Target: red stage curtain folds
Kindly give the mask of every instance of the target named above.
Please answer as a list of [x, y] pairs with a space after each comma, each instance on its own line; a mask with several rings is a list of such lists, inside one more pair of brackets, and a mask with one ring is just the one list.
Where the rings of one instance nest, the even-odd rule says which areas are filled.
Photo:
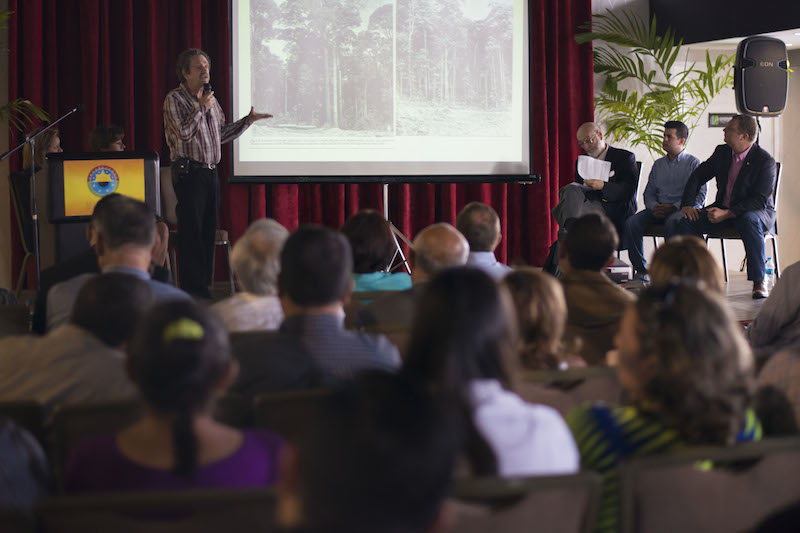
[[[230, 109], [230, 52], [229, 5], [225, 1], [173, 0], [9, 0], [9, 9], [15, 12], [9, 26], [10, 69], [8, 82], [10, 98], [25, 97], [40, 105], [54, 117], [73, 104], [83, 103], [84, 112], [61, 123], [62, 145], [65, 151], [86, 151], [89, 133], [96, 125], [111, 122], [125, 127], [128, 150], [157, 150], [165, 162], [169, 156], [163, 133], [162, 104], [166, 93], [177, 85], [174, 65], [178, 52], [190, 47], [202, 48], [212, 57], [212, 82], [223, 109]], [[592, 61], [590, 45], [577, 46], [573, 39], [579, 25], [590, 19], [591, 0], [530, 0], [532, 85], [530, 89], [532, 110], [531, 139], [534, 171], [542, 175], [541, 185], [476, 184], [390, 185], [390, 218], [409, 238], [426, 225], [440, 221], [454, 222], [457, 211], [468, 201], [479, 200], [491, 204], [500, 214], [504, 237], [496, 253], [501, 261], [541, 265], [558, 230], [550, 214], [560, 186], [572, 181], [574, 161], [578, 153], [574, 132], [582, 122], [592, 119]], [[364, 207], [382, 208], [381, 185], [228, 185], [226, 181], [231, 155], [230, 147], [223, 150], [220, 227], [227, 229], [235, 241], [253, 218], [272, 216], [291, 230], [304, 223], [318, 223], [338, 228], [349, 215]], [[22, 258], [18, 235], [12, 238], [15, 278]], [[20, 166], [17, 158], [11, 170]]]

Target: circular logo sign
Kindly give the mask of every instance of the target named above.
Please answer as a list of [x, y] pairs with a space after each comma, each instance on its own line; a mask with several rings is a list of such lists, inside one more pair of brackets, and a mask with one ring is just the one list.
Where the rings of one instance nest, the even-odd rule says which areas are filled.
[[89, 174], [87, 181], [90, 191], [97, 196], [102, 197], [115, 192], [119, 184], [119, 177], [116, 171], [110, 167], [103, 164], [92, 169]]

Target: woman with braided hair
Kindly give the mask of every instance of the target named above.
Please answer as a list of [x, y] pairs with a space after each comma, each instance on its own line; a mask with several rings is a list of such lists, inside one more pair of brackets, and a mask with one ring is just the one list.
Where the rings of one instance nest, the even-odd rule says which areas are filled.
[[281, 440], [272, 434], [255, 430], [242, 431], [223, 425], [212, 418], [213, 398], [236, 378], [239, 366], [231, 356], [227, 335], [221, 325], [211, 313], [192, 302], [168, 302], [154, 307], [142, 322], [128, 350], [128, 372], [140, 391], [143, 407], [140, 420], [117, 434], [90, 439], [78, 445], [68, 462], [64, 486], [68, 491], [159, 490], [225, 487], [234, 488], [261, 487], [272, 484], [275, 480]]

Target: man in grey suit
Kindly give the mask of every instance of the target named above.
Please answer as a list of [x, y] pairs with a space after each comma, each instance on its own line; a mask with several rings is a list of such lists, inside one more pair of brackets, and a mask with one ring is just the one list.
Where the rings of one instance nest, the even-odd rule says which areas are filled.
[[323, 227], [308, 225], [300, 228], [287, 239], [282, 250], [278, 287], [285, 318], [277, 332], [262, 332], [258, 346], [250, 344], [248, 353], [237, 348], [237, 336], [233, 336], [233, 351], [240, 363], [240, 377], [231, 389], [241, 393], [248, 394], [329, 383], [353, 377], [364, 369], [396, 370], [400, 364], [398, 349], [384, 337], [346, 330], [344, 326], [344, 305], [349, 299], [352, 288], [352, 254], [348, 240], [340, 233]]
[[380, 324], [387, 325], [408, 325], [412, 322], [416, 300], [428, 279], [444, 269], [465, 265], [469, 256], [470, 248], [466, 238], [454, 227], [447, 223], [438, 223], [427, 227], [417, 234], [413, 243], [414, 247], [412, 257], [412, 288], [404, 291], [398, 291], [378, 299], [359, 311], [356, 322], [361, 328]]

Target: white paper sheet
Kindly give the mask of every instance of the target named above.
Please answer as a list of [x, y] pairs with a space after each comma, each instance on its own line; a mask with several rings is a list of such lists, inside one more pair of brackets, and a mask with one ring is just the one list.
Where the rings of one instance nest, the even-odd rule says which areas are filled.
[[611, 170], [611, 163], [607, 161], [597, 159], [584, 155], [580, 155], [578, 158], [578, 173], [583, 180], [590, 179], [596, 179], [608, 182], [609, 177]]

